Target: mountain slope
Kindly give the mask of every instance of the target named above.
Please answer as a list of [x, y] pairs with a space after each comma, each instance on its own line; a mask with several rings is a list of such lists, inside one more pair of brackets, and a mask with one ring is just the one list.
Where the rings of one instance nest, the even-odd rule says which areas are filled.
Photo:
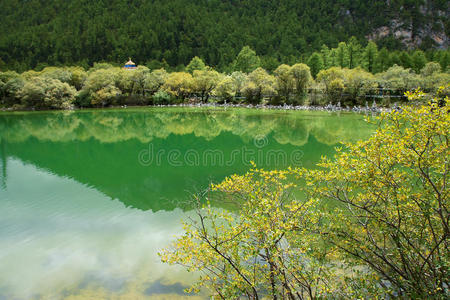
[[334, 46], [353, 35], [362, 40], [369, 38], [377, 39], [380, 45], [395, 48], [420, 46], [424, 48], [448, 46], [448, 1], [442, 0], [423, 1], [417, 0], [364, 1], [360, 0], [287, 0], [283, 1], [269, 0], [152, 0], [99, 0], [95, 1], [81, 0], [0, 0], [0, 58], [6, 66], [21, 69], [33, 68], [40, 63], [55, 64], [90, 63], [103, 60], [121, 62], [130, 56], [140, 64], [153, 60], [164, 60], [170, 65], [186, 64], [195, 54], [201, 57], [209, 64], [221, 68], [229, 64], [244, 45], [250, 45], [261, 56], [287, 62], [318, 49], [323, 44]]

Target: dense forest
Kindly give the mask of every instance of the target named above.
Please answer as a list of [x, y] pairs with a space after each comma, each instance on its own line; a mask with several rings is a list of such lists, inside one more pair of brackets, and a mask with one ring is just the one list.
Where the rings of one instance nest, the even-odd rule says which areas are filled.
[[192, 1], [186, 0], [154, 1], [134, 0], [89, 1], [83, 0], [0, 0], [0, 70], [8, 69], [22, 71], [29, 69], [41, 69], [48, 65], [79, 65], [86, 68], [96, 62], [123, 63], [130, 55], [138, 64], [150, 67], [174, 67], [186, 65], [192, 57], [199, 56], [209, 65], [221, 71], [229, 71], [231, 63], [243, 46], [248, 45], [260, 56], [262, 67], [270, 70], [282, 63], [293, 64], [299, 61], [306, 61], [314, 51], [319, 51], [323, 45], [332, 48], [353, 36], [364, 45], [368, 39], [375, 39], [380, 49], [399, 50], [447, 48], [449, 27], [448, 14], [449, 9], [447, 0], [396, 0], [386, 1], [341, 0], [337, 1], [321, 0], [289, 0], [285, 1], [261, 0], [204, 0]]

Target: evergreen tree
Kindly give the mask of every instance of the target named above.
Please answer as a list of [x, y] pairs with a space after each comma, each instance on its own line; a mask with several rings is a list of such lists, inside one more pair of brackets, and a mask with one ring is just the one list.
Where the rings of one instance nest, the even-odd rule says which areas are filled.
[[349, 65], [348, 57], [347, 44], [344, 42], [340, 42], [337, 47], [336, 52], [337, 65], [341, 67], [342, 68], [348, 67]]
[[405, 68], [413, 68], [413, 62], [411, 57], [406, 51], [402, 51], [399, 56], [400, 64], [402, 66]]
[[447, 69], [450, 64], [450, 55], [448, 51], [444, 51], [440, 56], [439, 62], [443, 71], [447, 71]]
[[326, 45], [322, 45], [320, 52], [322, 57], [323, 63], [323, 68], [327, 69], [328, 68], [332, 66], [333, 66], [332, 58], [330, 56], [330, 50]]
[[331, 50], [330, 48], [328, 60], [330, 67], [334, 67], [339, 65], [338, 62], [337, 56], [338, 52], [337, 53], [337, 48], [332, 48]]
[[390, 53], [389, 57], [390, 61], [390, 65], [392, 66], [394, 65], [403, 66], [402, 60], [400, 58], [398, 53], [397, 52], [394, 52]]
[[249, 73], [261, 66], [260, 58], [257, 56], [255, 51], [253, 50], [248, 46], [244, 46], [237, 56], [233, 64], [233, 70], [236, 71], [241, 71], [247, 73]]
[[269, 71], [274, 71], [280, 64], [280, 62], [274, 57], [268, 56], [264, 56], [261, 60], [261, 67]]
[[389, 53], [387, 49], [383, 47], [379, 52], [377, 56], [374, 73], [386, 71], [391, 65], [391, 62]]
[[419, 50], [418, 50], [416, 51], [415, 51], [412, 57], [412, 60], [413, 68], [417, 74], [418, 73], [419, 73], [422, 68], [424, 67], [427, 62], [426, 56], [425, 55], [423, 51]]
[[205, 70], [206, 68], [206, 66], [202, 59], [198, 58], [200, 57], [194, 56], [196, 57], [193, 57], [188, 65], [187, 64], [186, 71], [192, 74], [196, 70]]
[[317, 75], [323, 68], [323, 62], [322, 58], [320, 54], [316, 52], [314, 52], [308, 60], [308, 63], [307, 63], [310, 68], [312, 76], [313, 76], [315, 79]]
[[348, 60], [348, 67], [351, 69], [356, 67], [359, 65], [361, 56], [361, 46], [356, 37], [352, 36], [348, 42], [347, 44]]
[[377, 46], [374, 42], [370, 41], [369, 42], [364, 51], [364, 61], [363, 66], [364, 64], [365, 69], [372, 73], [374, 73], [375, 67], [376, 62], [378, 58], [378, 50]]

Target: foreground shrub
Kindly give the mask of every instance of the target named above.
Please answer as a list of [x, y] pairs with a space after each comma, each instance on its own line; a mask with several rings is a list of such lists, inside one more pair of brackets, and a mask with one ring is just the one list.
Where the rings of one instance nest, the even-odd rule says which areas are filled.
[[[267, 297], [274, 299], [355, 298], [446, 298], [450, 297], [449, 282], [449, 172], [450, 102], [447, 96], [441, 106], [434, 102], [419, 108], [406, 107], [400, 112], [395, 111], [380, 117], [378, 129], [369, 140], [346, 145], [346, 151], [338, 149], [335, 158], [324, 158], [319, 169], [309, 170], [300, 168], [281, 171], [267, 171], [255, 169], [244, 175], [234, 175], [211, 187], [222, 202], [231, 201], [237, 208], [234, 213], [213, 208], [209, 203], [197, 209], [198, 219], [186, 224], [186, 233], [174, 243], [173, 247], [161, 252], [162, 261], [181, 265], [204, 274], [193, 288], [207, 287], [216, 298], [235, 299], [243, 296], [252, 299]], [[421, 96], [413, 93], [410, 98]]]
[[[271, 295], [275, 300], [277, 296], [288, 296], [296, 298], [300, 295], [314, 297], [327, 293], [326, 288], [328, 281], [327, 271], [321, 267], [326, 253], [318, 250], [310, 254], [311, 242], [301, 240], [301, 231], [310, 228], [308, 222], [315, 218], [313, 207], [316, 205], [315, 200], [302, 202], [290, 201], [289, 196], [295, 185], [286, 181], [289, 171], [265, 171], [256, 169], [242, 176], [234, 175], [211, 189], [228, 195], [221, 201], [230, 201], [239, 207], [234, 214], [211, 207], [208, 201], [206, 206], [197, 208], [198, 220], [185, 225], [186, 234], [178, 240], [172, 249], [161, 252], [163, 262], [176, 263], [186, 266], [190, 271], [199, 271], [205, 274], [192, 289], [196, 290], [205, 285], [219, 299], [236, 299], [242, 296], [256, 300], [266, 294]], [[304, 258], [308, 252], [308, 259]]]
[[[380, 278], [378, 285], [383, 292], [398, 296], [427, 298], [431, 295], [443, 297], [449, 293], [449, 226], [449, 181], [450, 153], [449, 142], [450, 118], [448, 111], [450, 107], [450, 99], [446, 98], [441, 108], [435, 103], [417, 108], [407, 107], [401, 112], [394, 112], [380, 116], [380, 127], [369, 140], [347, 145], [347, 151], [339, 151], [335, 159], [326, 159], [318, 165], [324, 169], [299, 172], [306, 179], [308, 187], [305, 191], [309, 197], [336, 204], [336, 208], [323, 211], [327, 225], [321, 229], [327, 233], [321, 238], [333, 244], [343, 260], [349, 263], [364, 265]], [[410, 94], [411, 99], [417, 95]]]

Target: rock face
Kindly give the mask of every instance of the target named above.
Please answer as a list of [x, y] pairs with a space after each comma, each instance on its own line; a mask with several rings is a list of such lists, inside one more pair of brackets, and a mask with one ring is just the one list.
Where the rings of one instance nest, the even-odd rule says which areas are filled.
[[396, 1], [391, 1], [387, 0], [386, 3], [392, 18], [389, 24], [375, 28], [366, 38], [377, 41], [376, 40], [392, 37], [401, 42], [408, 48], [415, 48], [421, 46], [426, 42], [426, 46], [432, 46], [437, 48], [446, 49], [449, 45], [449, 39], [447, 34], [449, 30], [447, 21], [450, 16], [449, 4], [444, 1], [411, 1], [412, 3], [408, 5], [398, 5]]

